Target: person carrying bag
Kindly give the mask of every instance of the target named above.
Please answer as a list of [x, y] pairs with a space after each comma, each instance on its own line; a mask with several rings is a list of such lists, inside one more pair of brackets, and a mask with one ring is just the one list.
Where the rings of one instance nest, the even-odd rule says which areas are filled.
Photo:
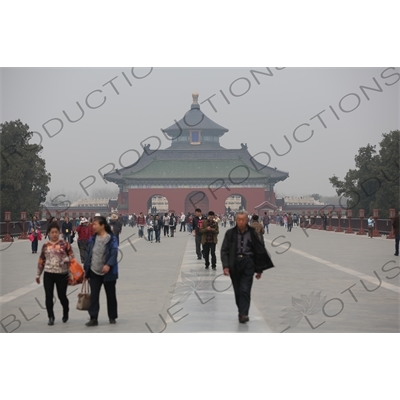
[[88, 311], [90, 307], [91, 302], [90, 301], [90, 286], [88, 280], [85, 279], [82, 284], [81, 292], [78, 295], [78, 300], [76, 308], [83, 311]]

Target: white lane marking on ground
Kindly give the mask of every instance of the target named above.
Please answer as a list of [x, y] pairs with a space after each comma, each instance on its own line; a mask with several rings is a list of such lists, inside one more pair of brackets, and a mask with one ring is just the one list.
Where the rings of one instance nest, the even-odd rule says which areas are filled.
[[0, 304], [4, 304], [24, 295], [40, 287], [36, 282], [35, 282], [23, 287], [18, 289], [14, 291], [0, 297]]
[[[35, 282], [9, 293], [2, 296], [0, 296], [0, 304], [4, 304], [16, 299], [27, 294], [41, 286]], [[128, 241], [127, 243], [118, 248], [120, 248], [121, 249], [131, 245]], [[132, 243], [133, 244], [137, 241], [141, 240], [139, 238], [131, 241]]]
[[[317, 262], [340, 271], [357, 277], [365, 281], [368, 281], [375, 284], [379, 283], [376, 277], [370, 276], [349, 268], [336, 264], [300, 250], [295, 249], [292, 247], [288, 250], [293, 252]], [[381, 286], [387, 289], [395, 292], [400, 294], [400, 287], [386, 282], [382, 281]], [[266, 242], [272, 243], [272, 240], [265, 239]]]
[[[182, 282], [181, 272], [189, 272], [192, 268], [199, 272], [202, 270], [197, 270], [200, 264], [204, 270], [204, 259], [202, 259], [201, 264], [195, 259], [196, 255], [195, 250], [195, 243], [190, 241], [190, 237], [187, 242], [185, 252], [182, 261], [181, 267], [178, 275], [177, 282]], [[263, 317], [254, 301], [251, 302], [250, 321], [256, 321], [266, 326], [264, 333], [272, 333], [274, 332]], [[222, 292], [217, 292], [213, 289], [209, 290], [200, 289], [201, 294], [214, 294], [215, 298], [211, 301], [214, 301], [222, 294], [231, 296], [231, 301], [235, 303], [233, 287], [231, 285], [228, 289]], [[219, 243], [216, 247], [217, 261], [221, 265], [218, 254], [220, 254]], [[212, 282], [216, 276], [220, 275], [222, 271], [216, 273], [216, 275], [208, 277], [209, 281]], [[201, 331], [201, 333], [205, 333], [210, 332], [215, 333], [224, 332], [228, 332], [232, 333], [232, 331]], [[172, 319], [167, 315], [166, 320], [167, 324], [172, 324]], [[190, 310], [190, 303], [187, 303], [185, 310]], [[171, 305], [175, 294], [175, 289], [171, 301]], [[218, 315], [213, 317], [218, 318]]]

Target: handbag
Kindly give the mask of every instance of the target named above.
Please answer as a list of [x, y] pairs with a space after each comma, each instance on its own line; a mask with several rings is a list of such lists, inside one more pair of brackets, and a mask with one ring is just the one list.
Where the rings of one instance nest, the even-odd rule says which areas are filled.
[[75, 285], [83, 282], [84, 272], [84, 270], [81, 264], [79, 264], [75, 258], [72, 258], [70, 262], [69, 269], [69, 279], [68, 284], [71, 285]]
[[42, 240], [42, 235], [39, 229], [37, 232], [37, 238], [39, 241]]
[[78, 294], [78, 300], [76, 308], [79, 310], [81, 310], [85, 311], [89, 310], [90, 304], [90, 289], [88, 280], [84, 280], [82, 284], [81, 293]]
[[33, 233], [32, 233], [28, 235], [29, 240], [32, 242], [33, 242], [35, 238], [34, 237]]

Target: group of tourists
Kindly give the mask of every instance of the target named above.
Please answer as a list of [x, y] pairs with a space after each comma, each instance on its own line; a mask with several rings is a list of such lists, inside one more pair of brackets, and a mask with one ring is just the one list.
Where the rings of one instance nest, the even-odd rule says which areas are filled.
[[[49, 220], [46, 237], [50, 240], [43, 245], [38, 261], [36, 281], [40, 285], [40, 279], [43, 273], [43, 281], [45, 292], [45, 300], [48, 317], [48, 325], [54, 325], [55, 319], [53, 298], [54, 286], [63, 309], [62, 323], [66, 323], [69, 318], [69, 302], [67, 296], [67, 289], [71, 281], [69, 266], [71, 262], [75, 257], [71, 245], [71, 237], [73, 232], [78, 233], [78, 246], [84, 270], [84, 279], [89, 280], [90, 290], [90, 306], [88, 312], [91, 319], [85, 325], [90, 326], [98, 325], [99, 304], [100, 288], [104, 286], [107, 299], [107, 310], [110, 324], [115, 324], [118, 316], [116, 293], [116, 282], [118, 278], [118, 237], [114, 233], [111, 226], [103, 216], [97, 215], [90, 221], [83, 217], [79, 218], [79, 225], [73, 227], [71, 222], [66, 218], [63, 223], [61, 229], [58, 221]], [[29, 227], [30, 233], [40, 229], [40, 225], [34, 216]], [[37, 248], [37, 243], [32, 242], [32, 249]]]
[[[91, 221], [81, 216], [75, 225], [66, 217], [61, 226], [55, 217], [49, 221], [45, 237], [50, 240], [43, 245], [38, 261], [36, 281], [39, 285], [42, 274], [49, 325], [54, 325], [55, 319], [53, 298], [55, 286], [63, 309], [62, 322], [66, 323], [69, 318], [69, 302], [67, 296], [67, 287], [71, 284], [69, 267], [71, 260], [75, 258], [71, 245], [74, 235], [78, 235], [77, 243], [84, 272], [84, 278], [90, 282], [90, 306], [88, 311], [90, 319], [85, 325], [89, 327], [98, 325], [100, 289], [104, 286], [107, 299], [107, 311], [110, 324], [115, 324], [118, 317], [116, 291], [116, 282], [118, 278], [118, 256], [119, 236], [124, 224], [118, 214], [114, 213], [106, 218], [97, 213]], [[260, 279], [264, 270], [274, 267], [264, 242], [264, 234], [269, 232], [270, 217], [266, 211], [263, 216], [251, 215], [244, 211], [238, 211], [234, 216], [234, 223], [225, 233], [221, 247], [220, 258], [224, 275], [230, 276], [235, 296], [239, 323], [249, 322], [249, 311], [253, 278]], [[144, 237], [144, 229], [147, 229], [148, 241], [153, 242], [153, 230], [156, 243], [160, 243], [161, 232], [167, 237], [173, 237], [178, 225], [181, 231], [194, 235], [197, 260], [204, 260], [205, 269], [217, 270], [217, 259], [216, 250], [220, 225], [225, 228], [231, 214], [218, 216], [211, 210], [205, 216], [198, 207], [193, 214], [180, 214], [168, 213], [144, 216], [142, 212], [135, 218], [135, 223], [138, 227], [140, 237]], [[40, 237], [40, 222], [34, 216], [29, 225], [28, 232], [32, 237], [32, 253], [36, 254]], [[395, 237], [395, 256], [399, 256], [400, 224], [400, 211], [393, 222]], [[288, 231], [295, 222], [294, 215], [282, 215]], [[372, 215], [368, 220], [370, 238], [374, 227]]]

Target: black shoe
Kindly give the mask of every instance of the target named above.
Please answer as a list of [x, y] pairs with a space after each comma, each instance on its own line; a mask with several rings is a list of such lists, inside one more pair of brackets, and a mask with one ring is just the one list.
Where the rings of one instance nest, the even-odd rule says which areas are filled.
[[62, 321], [64, 323], [66, 323], [67, 322], [69, 318], [68, 315], [67, 316], [63, 316]]
[[54, 325], [54, 320], [56, 319], [52, 318], [49, 318], [48, 325], [50, 326]]
[[209, 265], [208, 267], [206, 264], [205, 269], [209, 269]]
[[116, 320], [114, 319], [109, 319], [109, 323], [112, 324], [116, 324]]
[[395, 253], [394, 256], [398, 256], [400, 255]]
[[201, 260], [202, 258], [201, 257], [197, 257], [197, 260]]
[[214, 267], [212, 267], [213, 270], [217, 270], [216, 269], [215, 265]]
[[239, 316], [239, 322], [241, 323], [245, 323], [249, 321], [249, 317], [244, 315], [245, 316]]
[[85, 324], [85, 325], [89, 327], [93, 326], [97, 326], [98, 324], [98, 323], [97, 319], [91, 319], [90, 321]]

